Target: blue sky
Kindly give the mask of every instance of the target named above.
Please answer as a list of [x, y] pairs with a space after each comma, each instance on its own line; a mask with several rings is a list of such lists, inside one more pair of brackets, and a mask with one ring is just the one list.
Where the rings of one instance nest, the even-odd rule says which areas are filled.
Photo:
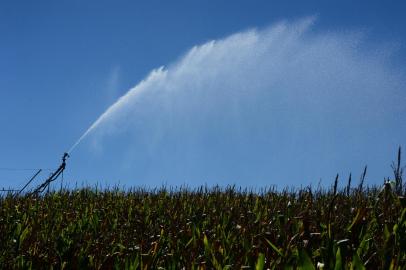
[[[195, 103], [185, 102], [189, 96], [180, 91], [165, 99], [159, 96], [159, 84], [155, 88], [158, 98], [146, 94], [144, 106], [112, 119], [120, 125], [101, 128], [82, 142], [72, 154], [65, 177], [70, 182], [109, 185], [162, 185], [236, 184], [245, 186], [286, 185], [298, 186], [317, 183], [321, 177], [323, 184], [329, 185], [337, 172], [346, 177], [350, 171], [357, 177], [366, 163], [370, 166], [369, 183], [381, 183], [383, 176], [390, 176], [390, 165], [398, 145], [406, 146], [405, 107], [406, 20], [403, 15], [406, 8], [402, 1], [335, 1], [225, 1], [85, 1], [1, 1], [0, 6], [0, 138], [0, 168], [53, 168], [58, 166], [60, 157], [109, 106], [150, 74], [151, 70], [164, 66], [169, 75], [176, 73], [176, 66], [190, 67], [184, 57], [196, 45], [197, 55], [203, 54], [205, 43], [215, 40], [220, 42], [209, 48], [208, 59], [216, 59], [215, 54], [228, 49], [228, 43], [238, 46], [250, 41], [249, 29], [257, 29], [253, 35], [259, 39], [247, 47], [247, 56], [237, 64], [242, 67], [257, 63], [248, 51], [269, 42], [265, 37], [279, 21], [287, 22], [286, 36], [307, 17], [314, 16], [315, 20], [299, 41], [292, 43], [292, 52], [315, 50], [324, 37], [328, 37], [332, 56], [344, 56], [346, 68], [338, 77], [343, 83], [343, 89], [353, 90], [357, 86], [367, 86], [369, 78], [374, 79], [383, 92], [365, 92], [367, 98], [351, 95], [326, 96], [318, 101], [328, 108], [330, 120], [326, 122], [319, 117], [325, 110], [307, 112], [306, 108], [319, 103], [300, 103], [302, 93], [297, 91], [297, 86], [288, 84], [289, 80], [302, 79], [306, 86], [333, 89], [339, 87], [324, 78], [312, 81], [302, 78], [309, 70], [305, 63], [313, 63], [317, 55], [304, 59], [301, 66], [295, 65], [294, 76], [277, 75], [281, 84], [290, 89], [274, 96], [262, 95], [261, 85], [272, 86], [269, 81], [253, 72], [246, 79], [256, 79], [257, 84], [246, 87], [256, 89], [246, 104], [238, 94], [235, 100], [237, 114], [231, 114], [229, 87], [238, 88], [247, 81], [237, 81], [234, 77], [245, 69], [220, 68], [221, 80], [212, 90], [193, 96]], [[0, 186], [21, 186], [32, 171], [0, 170]], [[175, 82], [195, 82], [202, 78], [211, 81], [213, 77], [193, 74]], [[350, 109], [361, 103], [356, 98], [362, 99], [365, 117]], [[164, 112], [167, 118], [159, 115], [162, 103], [177, 109]], [[286, 108], [274, 112], [275, 102], [284, 100]], [[210, 108], [201, 118], [195, 109]], [[229, 41], [228, 36], [241, 32], [242, 37]], [[325, 101], [333, 102], [341, 100], [342, 104], [330, 106]], [[281, 46], [285, 46], [289, 40], [280, 38]], [[343, 107], [346, 113], [341, 119], [339, 109]], [[271, 54], [263, 59], [279, 60]], [[210, 62], [216, 70], [221, 62]], [[330, 69], [332, 74], [339, 68], [338, 64]], [[262, 73], [272, 68], [264, 64]], [[324, 64], [327, 56], [321, 57], [320, 64]], [[201, 64], [192, 64], [194, 68], [201, 68]], [[314, 128], [320, 129], [320, 133], [314, 133]], [[268, 118], [271, 124], [264, 125]], [[360, 75], [352, 79], [351, 74]]]

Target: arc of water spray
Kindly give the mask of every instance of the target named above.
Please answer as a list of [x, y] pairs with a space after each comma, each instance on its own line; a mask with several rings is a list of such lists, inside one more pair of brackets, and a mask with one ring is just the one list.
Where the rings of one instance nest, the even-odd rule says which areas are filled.
[[73, 153], [72, 152], [76, 147], [90, 131], [92, 126], [94, 125], [92, 125], [77, 141], [73, 144], [67, 152], [69, 154]]
[[72, 152], [86, 136], [98, 126], [107, 116], [114, 108], [115, 105], [116, 107], [118, 102], [119, 103], [122, 98], [125, 97], [128, 93], [126, 95], [122, 97], [112, 105], [98, 118], [96, 120], [83, 134], [70, 148], [67, 153], [69, 154], [73, 153]]
[[72, 152], [83, 140], [86, 137], [101, 124], [101, 123], [109, 118], [117, 111], [137, 95], [141, 93], [144, 88], [145, 82], [149, 79], [154, 76], [158, 73], [163, 71], [163, 67], [158, 68], [160, 69], [153, 70], [149, 76], [134, 87], [130, 89], [127, 93], [122, 96], [114, 103], [101, 115], [93, 123], [83, 134], [70, 148], [66, 153], [71, 154]]
[[82, 135], [70, 148], [67, 153], [69, 154], [73, 153], [72, 152], [86, 136], [98, 126], [107, 116], [114, 108], [120, 101], [121, 99], [125, 97], [128, 93], [122, 97], [112, 105], [98, 118], [96, 120]]

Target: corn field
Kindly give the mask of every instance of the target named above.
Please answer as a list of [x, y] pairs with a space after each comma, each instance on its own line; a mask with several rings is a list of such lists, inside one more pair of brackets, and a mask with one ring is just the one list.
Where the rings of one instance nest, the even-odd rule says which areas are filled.
[[397, 175], [395, 166], [395, 181], [386, 181], [382, 187], [363, 187], [364, 178], [357, 187], [351, 187], [351, 177], [346, 187], [338, 188], [338, 176], [330, 189], [318, 188], [314, 190], [310, 187], [299, 190], [277, 190], [272, 188], [258, 192], [230, 187], [203, 187], [191, 190], [186, 188], [173, 189], [163, 188], [152, 190], [139, 189], [123, 191], [118, 188], [100, 191], [95, 188], [56, 191], [37, 196], [7, 194], [0, 198], [0, 264], [2, 269], [154, 269], [406, 269], [406, 210], [405, 189], [402, 185], [400, 169]]

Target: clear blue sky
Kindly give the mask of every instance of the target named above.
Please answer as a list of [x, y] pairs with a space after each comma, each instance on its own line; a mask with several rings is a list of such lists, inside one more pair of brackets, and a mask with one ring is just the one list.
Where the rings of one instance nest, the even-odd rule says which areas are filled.
[[[264, 29], [281, 20], [293, 21], [309, 16], [317, 16], [312, 33], [332, 33], [362, 32], [364, 36], [360, 55], [377, 53], [382, 57], [381, 48], [393, 48], [393, 53], [383, 60], [385, 67], [400, 74], [399, 100], [405, 100], [404, 78], [406, 63], [406, 4], [402, 1], [153, 1], [6, 1], [0, 1], [0, 168], [53, 168], [59, 165], [59, 158], [109, 106], [148, 75], [152, 69], [178, 61], [192, 47], [213, 40], [220, 40], [232, 34], [254, 28]], [[95, 150], [90, 139], [82, 143], [72, 155], [65, 176], [68, 181], [91, 184], [154, 185], [165, 183], [172, 185], [188, 184], [193, 186], [205, 183], [233, 184], [246, 186], [285, 185], [299, 186], [317, 182], [321, 178], [326, 186], [338, 171], [345, 179], [351, 170], [357, 179], [365, 163], [370, 166], [370, 183], [381, 183], [384, 175], [390, 176], [390, 162], [394, 159], [397, 146], [406, 144], [405, 117], [398, 115], [406, 106], [404, 101], [403, 106], [387, 117], [398, 116], [397, 120], [377, 124], [375, 132], [381, 134], [374, 139], [361, 137], [371, 132], [362, 125], [344, 127], [356, 130], [357, 139], [348, 144], [344, 138], [325, 143], [331, 156], [331, 162], [325, 162], [327, 154], [319, 155], [323, 150], [313, 151], [305, 147], [306, 142], [300, 144], [302, 148], [276, 149], [278, 142], [267, 143], [264, 139], [269, 129], [261, 137], [256, 133], [243, 133], [247, 136], [223, 147], [215, 144], [223, 144], [209, 135], [191, 144], [201, 149], [188, 149], [186, 156], [195, 150], [201, 157], [187, 161], [184, 169], [176, 159], [172, 162], [162, 162], [171, 158], [178, 142], [172, 139], [161, 139], [159, 157], [148, 154], [148, 147], [142, 146], [138, 151], [132, 134], [125, 130], [118, 134], [109, 135], [104, 149]], [[32, 172], [0, 170], [0, 186], [20, 187]], [[209, 128], [226, 129], [220, 121]], [[122, 166], [123, 159], [131, 160], [133, 164]], [[257, 154], [254, 150], [263, 147], [267, 152]], [[358, 149], [350, 143], [364, 142]], [[231, 151], [240, 146], [243, 140], [245, 145], [238, 151]], [[142, 116], [132, 115], [142, 124]], [[288, 110], [301, 115], [293, 106]], [[128, 151], [128, 144], [132, 144], [132, 151]], [[182, 116], [182, 106], [177, 114]], [[298, 156], [290, 161], [288, 156]], [[354, 107], [359, 102], [353, 100]], [[209, 154], [204, 149], [212, 149]], [[146, 131], [154, 130], [150, 126]], [[154, 135], [142, 134], [147, 137]]]

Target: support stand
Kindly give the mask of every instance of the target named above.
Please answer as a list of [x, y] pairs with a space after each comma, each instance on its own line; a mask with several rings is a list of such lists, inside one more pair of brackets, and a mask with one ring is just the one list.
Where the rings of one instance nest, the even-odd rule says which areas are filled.
[[32, 195], [36, 196], [43, 192], [47, 187], [49, 188], [50, 183], [54, 181], [61, 175], [64, 170], [66, 166], [66, 160], [69, 156], [68, 153], [64, 153], [63, 157], [62, 158], [62, 163], [56, 171], [50, 175], [48, 179], [47, 179], [33, 191], [30, 195]]

